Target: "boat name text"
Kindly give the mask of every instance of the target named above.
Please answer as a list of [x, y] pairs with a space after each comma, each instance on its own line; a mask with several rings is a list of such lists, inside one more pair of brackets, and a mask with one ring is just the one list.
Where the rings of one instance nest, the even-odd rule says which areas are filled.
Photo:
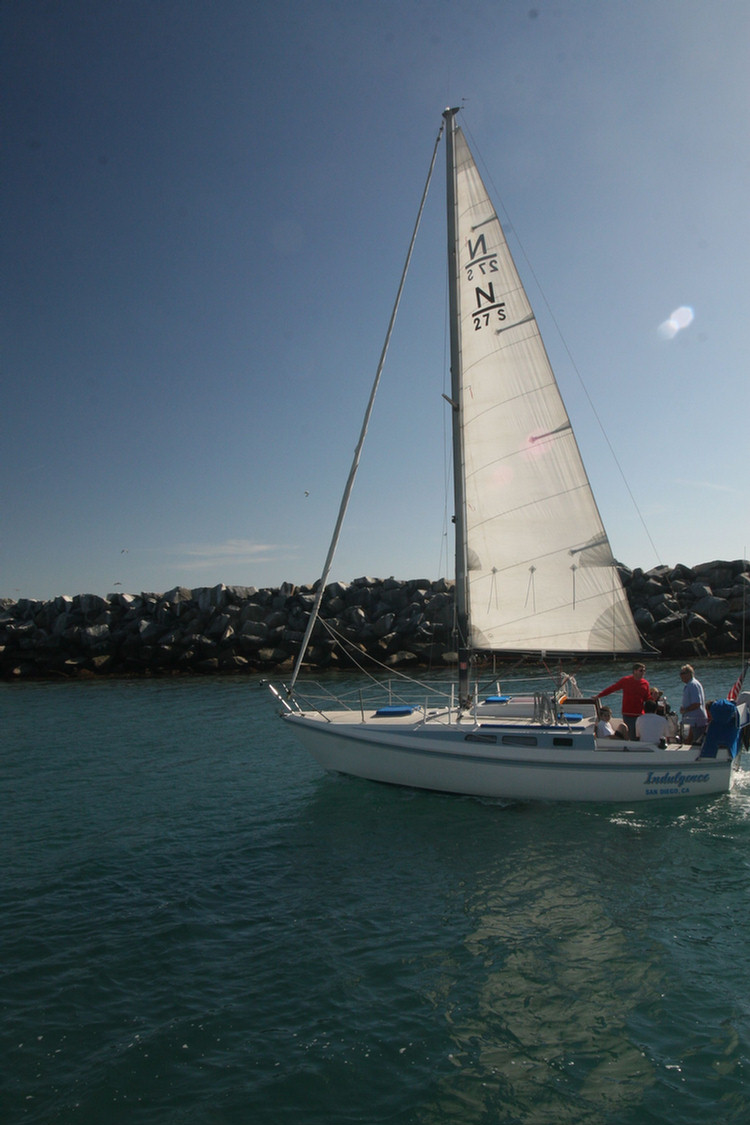
[[710, 774], [706, 773], [686, 774], [681, 771], [658, 773], [650, 770], [644, 784], [648, 786], [670, 787], [661, 789], [647, 788], [646, 795], [674, 795], [690, 793], [688, 786], [692, 783], [697, 784], [708, 782]]

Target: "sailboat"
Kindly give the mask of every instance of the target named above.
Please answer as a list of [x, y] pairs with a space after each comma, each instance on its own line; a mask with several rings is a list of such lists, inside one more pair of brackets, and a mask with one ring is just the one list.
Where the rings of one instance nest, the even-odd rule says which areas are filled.
[[[342, 511], [290, 687], [272, 688], [285, 722], [324, 769], [380, 782], [463, 795], [516, 800], [627, 801], [691, 797], [728, 791], [737, 773], [742, 727], [748, 725], [749, 692], [739, 693], [724, 724], [715, 724], [710, 745], [661, 740], [660, 744], [597, 737], [599, 699], [576, 696], [575, 680], [562, 678], [552, 691], [520, 695], [471, 693], [472, 660], [475, 653], [636, 654], [642, 647], [610, 546], [537, 323], [496, 212], [456, 118], [458, 110], [448, 108], [443, 115], [446, 138], [451, 394], [447, 397], [451, 414], [455, 516], [455, 606], [458, 664], [457, 686], [448, 701], [408, 700], [348, 709], [302, 697], [296, 680], [315, 621], [345, 506]], [[366, 428], [364, 424], [347, 486], [350, 490]]]

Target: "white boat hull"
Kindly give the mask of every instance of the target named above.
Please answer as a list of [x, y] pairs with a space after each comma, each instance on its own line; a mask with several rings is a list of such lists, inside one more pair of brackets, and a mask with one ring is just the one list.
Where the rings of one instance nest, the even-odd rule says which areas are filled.
[[727, 792], [733, 784], [738, 758], [733, 761], [727, 751], [720, 750], [716, 759], [701, 759], [699, 747], [677, 745], [667, 748], [595, 739], [591, 733], [563, 726], [546, 728], [465, 721], [423, 722], [419, 716], [402, 721], [369, 719], [359, 722], [349, 713], [289, 712], [284, 717], [302, 744], [325, 770], [391, 784], [470, 796], [516, 800], [626, 802], [699, 797]]

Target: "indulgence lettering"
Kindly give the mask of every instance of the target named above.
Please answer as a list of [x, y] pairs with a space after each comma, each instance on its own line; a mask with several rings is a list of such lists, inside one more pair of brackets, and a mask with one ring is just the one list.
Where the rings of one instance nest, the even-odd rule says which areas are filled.
[[644, 784], [649, 785], [662, 785], [683, 786], [690, 783], [698, 783], [707, 782], [709, 779], [709, 773], [693, 774], [685, 774], [680, 771], [672, 773], [668, 771], [662, 774], [656, 774], [650, 770]]

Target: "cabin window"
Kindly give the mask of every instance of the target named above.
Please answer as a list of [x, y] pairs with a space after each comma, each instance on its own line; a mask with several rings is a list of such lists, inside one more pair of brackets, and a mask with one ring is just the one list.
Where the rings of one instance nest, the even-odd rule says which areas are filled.
[[467, 734], [464, 741], [471, 742], [489, 744], [497, 744], [497, 736], [488, 734]]
[[563, 747], [569, 747], [573, 746], [573, 739], [564, 737], [553, 737], [553, 745]]
[[535, 736], [515, 734], [502, 735], [502, 745], [524, 747], [537, 746], [538, 742]]

